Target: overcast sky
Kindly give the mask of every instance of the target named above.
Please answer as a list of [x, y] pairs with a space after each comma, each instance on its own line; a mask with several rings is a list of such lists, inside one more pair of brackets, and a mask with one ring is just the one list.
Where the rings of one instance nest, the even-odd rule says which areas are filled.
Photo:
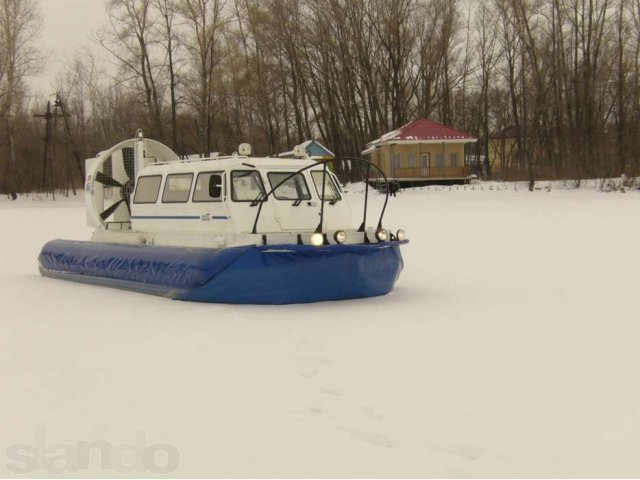
[[74, 51], [84, 46], [100, 51], [90, 39], [94, 32], [107, 23], [107, 16], [105, 10], [105, 0], [39, 0], [41, 12], [44, 18], [43, 27], [38, 41], [42, 51], [46, 55], [47, 61], [41, 74], [31, 80], [31, 83], [34, 93], [47, 94], [54, 92], [52, 84], [57, 74], [63, 67], [64, 60], [72, 55]]
[[90, 39], [99, 28], [108, 24], [108, 19], [105, 8], [106, 0], [38, 0], [44, 20], [42, 31], [38, 41], [42, 51], [46, 56], [46, 62], [42, 71], [37, 77], [32, 78], [30, 84], [36, 94], [48, 95], [54, 92], [55, 88], [53, 84], [57, 74], [63, 69], [65, 59], [71, 57], [76, 50], [86, 47], [106, 56], [101, 48], [97, 46]]

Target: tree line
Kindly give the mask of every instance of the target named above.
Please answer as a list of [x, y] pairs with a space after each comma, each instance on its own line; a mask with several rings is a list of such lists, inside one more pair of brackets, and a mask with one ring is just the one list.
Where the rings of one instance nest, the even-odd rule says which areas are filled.
[[33, 114], [45, 112], [47, 99], [33, 98], [25, 85], [44, 60], [33, 42], [42, 22], [36, 0], [0, 0], [0, 188], [4, 194], [82, 184], [73, 166], [73, 152], [85, 159], [142, 129], [147, 137], [162, 141], [183, 155], [233, 152], [241, 142], [250, 142], [257, 154], [274, 155], [314, 137], [342, 156], [359, 156], [367, 142], [414, 119], [426, 117], [474, 134], [479, 140], [469, 157], [488, 174], [498, 165], [488, 164], [490, 142], [509, 130], [515, 152], [500, 165], [500, 175], [507, 179], [575, 179], [640, 174], [640, 0], [123, 0], [105, 0], [109, 23], [90, 40], [101, 47], [100, 56], [87, 50], [75, 52], [52, 87], [64, 102], [66, 117], [52, 117], [47, 172], [43, 171], [44, 122]]

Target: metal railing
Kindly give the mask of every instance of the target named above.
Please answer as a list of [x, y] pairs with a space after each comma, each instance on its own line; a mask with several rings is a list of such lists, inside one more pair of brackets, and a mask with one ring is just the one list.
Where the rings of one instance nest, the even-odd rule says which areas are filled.
[[[370, 172], [372, 166], [378, 173], [380, 178], [384, 179], [385, 189], [385, 201], [377, 225], [377, 229], [382, 228], [382, 223], [389, 197], [389, 183], [385, 174], [380, 168], [370, 161], [357, 157], [342, 157], [327, 160], [317, 161], [292, 173], [286, 177], [276, 185], [265, 195], [262, 194], [254, 201], [259, 204], [252, 231], [253, 235], [257, 233], [257, 228], [263, 205], [278, 187], [297, 175], [316, 166], [323, 165], [323, 174], [322, 187], [320, 221], [315, 231], [317, 233], [323, 233], [322, 229], [324, 217], [325, 191], [327, 176], [327, 165], [331, 163], [344, 161], [365, 163], [366, 167], [365, 197], [364, 201], [363, 222], [357, 231], [365, 232], [367, 216]], [[368, 242], [368, 240], [365, 233], [365, 242]]]
[[397, 178], [465, 178], [472, 174], [472, 168], [469, 166], [463, 166], [457, 167], [420, 167], [398, 168], [394, 169], [394, 177]]

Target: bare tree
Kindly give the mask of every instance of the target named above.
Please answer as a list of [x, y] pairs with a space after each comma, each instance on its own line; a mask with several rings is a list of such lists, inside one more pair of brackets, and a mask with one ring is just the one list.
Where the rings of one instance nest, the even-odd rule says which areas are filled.
[[166, 51], [166, 67], [168, 70], [168, 78], [171, 109], [171, 135], [172, 145], [174, 150], [178, 150], [177, 113], [177, 63], [177, 56], [179, 45], [179, 41], [176, 30], [177, 6], [174, 0], [154, 0], [153, 5], [161, 18], [161, 22], [162, 26], [158, 28], [160, 38]]
[[162, 97], [159, 88], [158, 78], [161, 73], [160, 65], [153, 53], [155, 20], [152, 15], [151, 0], [109, 0], [107, 6], [110, 22], [110, 29], [100, 31], [98, 35], [98, 43], [115, 58], [120, 71], [120, 82], [132, 85], [143, 94], [144, 104], [151, 122], [148, 126], [151, 130], [150, 135], [154, 136], [161, 140], [165, 138], [162, 111]]
[[478, 41], [477, 46], [477, 54], [479, 65], [479, 76], [481, 107], [481, 135], [482, 151], [484, 157], [487, 174], [491, 175], [491, 166], [489, 160], [490, 110], [490, 88], [496, 62], [497, 31], [493, 26], [496, 21], [489, 8], [486, 4], [482, 4], [476, 14], [476, 25]]
[[[68, 128], [79, 152], [93, 153], [142, 127], [160, 140], [165, 135], [176, 150], [207, 154], [215, 150], [229, 153], [242, 141], [251, 141], [257, 154], [274, 154], [312, 137], [318, 139], [339, 155], [358, 155], [368, 141], [411, 120], [425, 116], [475, 134], [481, 140], [476, 152], [487, 158], [490, 133], [503, 130], [515, 133], [512, 147], [503, 142], [500, 174], [511, 179], [528, 179], [532, 189], [537, 178], [577, 178], [640, 173], [640, 103], [640, 0], [493, 0], [486, 2], [427, 0], [107, 0], [112, 26], [98, 37], [120, 69], [110, 77], [92, 56], [76, 56], [58, 85], [70, 114]], [[16, 7], [30, 12], [35, 0], [0, 0], [2, 20], [0, 76], [0, 165], [4, 192], [18, 176], [23, 184], [9, 187], [15, 191], [30, 188], [33, 152], [25, 134], [42, 129], [30, 119], [23, 81], [16, 81], [16, 64], [6, 52], [15, 50], [11, 42]], [[343, 178], [357, 179], [360, 172], [337, 168]], [[23, 59], [32, 58], [27, 48], [19, 47]], [[64, 189], [65, 175], [56, 176]], [[21, 38], [31, 37], [31, 26]]]
[[179, 4], [179, 12], [183, 16], [188, 33], [185, 37], [184, 43], [191, 57], [193, 72], [189, 79], [189, 85], [185, 88], [189, 103], [196, 113], [195, 123], [198, 149], [201, 154], [207, 154], [212, 151], [214, 144], [213, 140], [214, 112], [216, 110], [215, 99], [217, 76], [220, 72], [223, 53], [223, 40], [222, 35], [229, 21], [225, 0], [181, 0]]
[[0, 120], [2, 127], [1, 140], [3, 144], [2, 149], [2, 182], [0, 189], [15, 198], [21, 186], [17, 177], [17, 164], [15, 138], [15, 117], [23, 99], [26, 78], [39, 70], [39, 53], [35, 45], [35, 41], [39, 27], [42, 21], [35, 0], [0, 0]]

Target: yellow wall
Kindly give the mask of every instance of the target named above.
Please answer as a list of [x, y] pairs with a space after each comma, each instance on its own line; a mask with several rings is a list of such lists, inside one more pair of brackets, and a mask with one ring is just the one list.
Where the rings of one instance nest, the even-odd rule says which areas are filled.
[[409, 154], [414, 154], [414, 160], [413, 168], [422, 168], [421, 158], [421, 154], [428, 154], [429, 166], [431, 168], [438, 167], [437, 158], [437, 154], [443, 154], [443, 160], [442, 167], [453, 167], [451, 154], [457, 154], [457, 160], [455, 166], [460, 167], [464, 167], [464, 143], [423, 143], [419, 144], [389, 144], [383, 145], [375, 149], [370, 155], [370, 160], [382, 169], [387, 177], [395, 177], [392, 163], [393, 155], [400, 154], [400, 163], [399, 168], [411, 168], [409, 161]]
[[510, 167], [515, 159], [516, 144], [514, 138], [506, 138], [504, 139], [490, 139], [489, 144], [489, 161], [492, 174], [497, 174], [504, 168]]

